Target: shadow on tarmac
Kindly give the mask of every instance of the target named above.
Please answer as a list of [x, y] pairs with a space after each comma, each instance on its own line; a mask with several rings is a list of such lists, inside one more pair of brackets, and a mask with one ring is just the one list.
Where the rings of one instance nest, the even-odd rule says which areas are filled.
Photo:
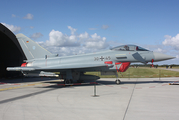
[[0, 105], [1, 104], [14, 101], [25, 98], [29, 97], [40, 94], [51, 91], [56, 90], [56, 88], [52, 88], [54, 89], [50, 89], [36, 92], [24, 95], [12, 98], [8, 99], [7, 99], [0, 101]]
[[[24, 95], [8, 99], [7, 99], [0, 101], [0, 105], [1, 104], [14, 101], [25, 98], [40, 94], [51, 91], [58, 89], [70, 87], [68, 88], [71, 88], [83, 86], [94, 86], [94, 84], [89, 84], [69, 86], [58, 85], [59, 84], [63, 84], [63, 82], [59, 81], [60, 82], [56, 81], [49, 81], [52, 80], [60, 80], [58, 79], [53, 79], [55, 78], [51, 79], [47, 78], [43, 79], [35, 78], [24, 78], [24, 80], [23, 81], [19, 79], [9, 80], [5, 80], [6, 84], [7, 82], [10, 83], [18, 83], [35, 82], [39, 82], [53, 84], [57, 84], [55, 85], [41, 86], [37, 88], [51, 88], [49, 89], [40, 91]], [[155, 81], [133, 81], [127, 80], [129, 81], [124, 80], [126, 81], [122, 81], [120, 85], [131, 84], [142, 84], [159, 83], [165, 83], [176, 82], [174, 81], [159, 81], [161, 80]], [[101, 80], [98, 80], [96, 85], [98, 86], [99, 85], [116, 85], [115, 82], [116, 81], [108, 81], [100, 79]], [[93, 81], [85, 81], [85, 83], [90, 82], [95, 82]]]
[[21, 83], [34, 82], [40, 82], [54, 80], [60, 80], [57, 78], [51, 78], [53, 79], [46, 77], [41, 78], [39, 77], [24, 77], [26, 78], [22, 78], [10, 79], [0, 79], [0, 82], [7, 83]]
[[[63, 81], [57, 81], [60, 79], [56, 78], [50, 78], [46, 77], [42, 78], [36, 77], [38, 78], [28, 77], [30, 78], [16, 79], [12, 79], [8, 80], [10, 79], [2, 80], [0, 78], [0, 86], [2, 82], [3, 83], [8, 83], [12, 84], [19, 83], [24, 83], [35, 82], [39, 82], [53, 84], [64, 84]], [[165, 83], [176, 82], [174, 81], [166, 81], [167, 80], [165, 77], [165, 81], [160, 80], [155, 80], [151, 81], [153, 80], [148, 81], [144, 80], [146, 81], [142, 81], [140, 77], [140, 79], [136, 81], [126, 80], [123, 81], [122, 79], [120, 84], [122, 85], [125, 84], [142, 84], [157, 83]], [[104, 80], [101, 78], [100, 80], [96, 80], [97, 83], [100, 83], [97, 85], [101, 84], [108, 85], [116, 85], [115, 80], [114, 78], [114, 81], [108, 81]], [[95, 81], [92, 80], [84, 80], [84, 83], [93, 82]], [[91, 85], [89, 84], [83, 84], [85, 85], [81, 84], [83, 85], [74, 85], [76, 86], [80, 86], [84, 85], [82, 86]], [[170, 80], [172, 79], [170, 78], [169, 78]], [[75, 80], [74, 83], [76, 83]], [[154, 79], [156, 79], [155, 77]]]

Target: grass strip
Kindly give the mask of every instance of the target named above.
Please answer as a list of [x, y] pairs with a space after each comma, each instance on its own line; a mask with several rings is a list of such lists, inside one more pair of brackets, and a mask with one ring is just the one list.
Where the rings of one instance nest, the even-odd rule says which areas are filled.
[[[160, 69], [152, 68], [129, 68], [127, 71], [122, 73], [118, 72], [118, 76], [121, 78], [152, 78], [167, 77], [179, 77], [179, 72], [172, 71]], [[89, 75], [95, 75], [100, 77], [101, 78], [116, 78], [116, 76], [114, 75], [101, 75], [101, 73], [99, 72], [87, 72], [84, 74]]]

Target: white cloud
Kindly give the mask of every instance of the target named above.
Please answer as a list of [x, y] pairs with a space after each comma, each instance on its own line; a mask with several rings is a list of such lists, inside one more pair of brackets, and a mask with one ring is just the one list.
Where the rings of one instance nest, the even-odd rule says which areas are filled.
[[26, 19], [30, 19], [29, 20], [33, 19], [34, 16], [32, 14], [28, 13], [25, 17], [22, 18]]
[[16, 17], [16, 15], [14, 14], [12, 14], [12, 17]]
[[176, 58], [179, 59], [179, 55], [176, 55]]
[[89, 38], [89, 34], [86, 32], [79, 35], [79, 37], [80, 39], [85, 40], [83, 39], [88, 39]]
[[43, 36], [41, 33], [34, 33], [34, 34], [30, 36], [30, 38], [35, 39], [37, 39]]
[[102, 25], [102, 27], [101, 28], [106, 30], [107, 29], [110, 27], [107, 25]]
[[31, 26], [29, 27], [32, 29], [35, 27]]
[[179, 50], [179, 34], [178, 34], [174, 37], [172, 37], [168, 35], [163, 36], [165, 37], [165, 39], [162, 43], [164, 44], [162, 45], [170, 46], [177, 50]]
[[157, 49], [158, 52], [162, 52], [163, 50], [160, 48]]
[[68, 29], [72, 30], [71, 31], [72, 36], [76, 31], [78, 29], [75, 29], [70, 26], [68, 26]]
[[65, 47], [70, 46], [80, 46], [80, 43], [78, 41], [77, 36], [74, 35], [74, 30], [70, 30], [73, 31], [70, 33], [73, 33], [69, 36], [65, 34], [61, 33], [63, 32], [52, 30], [49, 34], [49, 40], [46, 41], [46, 45], [49, 46]]
[[94, 48], [103, 49], [107, 47], [108, 47], [108, 45], [106, 41], [106, 38], [105, 37], [101, 38], [101, 37], [96, 34], [98, 33], [93, 33], [95, 34], [91, 35], [91, 38], [89, 38], [85, 41], [84, 46], [87, 48]]
[[67, 55], [83, 54], [84, 53], [95, 52], [101, 49], [104, 49], [108, 47], [108, 43], [106, 42], [106, 38], [100, 36], [95, 33], [91, 35], [90, 36], [87, 32], [79, 34], [75, 34], [75, 31], [76, 33], [77, 29], [75, 29], [70, 26], [67, 27], [71, 30], [71, 35], [67, 35], [62, 33], [63, 32], [52, 30], [49, 34], [49, 40], [48, 40], [45, 42], [38, 42], [41, 46], [46, 48], [48, 50], [53, 53], [56, 53], [60, 55], [60, 56]]
[[167, 51], [163, 49], [159, 48], [158, 48], [153, 51], [161, 53], [166, 53]]
[[13, 32], [16, 33], [18, 33], [21, 29], [21, 27], [16, 27], [18, 26], [10, 25], [5, 23], [1, 23]]
[[89, 30], [97, 30], [97, 28], [89, 28]]

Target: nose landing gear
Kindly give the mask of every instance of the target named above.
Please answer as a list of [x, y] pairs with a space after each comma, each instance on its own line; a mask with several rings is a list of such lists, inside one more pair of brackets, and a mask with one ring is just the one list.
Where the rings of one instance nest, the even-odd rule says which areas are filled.
[[116, 79], [115, 83], [118, 85], [122, 82], [118, 79]]
[[118, 79], [118, 75], [116, 71], [116, 79], [115, 83], [118, 85], [122, 82]]

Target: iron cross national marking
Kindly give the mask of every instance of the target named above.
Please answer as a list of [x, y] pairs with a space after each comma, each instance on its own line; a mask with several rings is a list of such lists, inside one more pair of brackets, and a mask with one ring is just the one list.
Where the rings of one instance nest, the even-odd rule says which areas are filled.
[[104, 57], [102, 55], [100, 59], [102, 60], [100, 61], [103, 61]]
[[94, 61], [100, 61], [107, 60], [111, 60], [111, 57], [109, 56], [104, 57], [106, 56], [100, 56], [102, 57], [94, 57]]

